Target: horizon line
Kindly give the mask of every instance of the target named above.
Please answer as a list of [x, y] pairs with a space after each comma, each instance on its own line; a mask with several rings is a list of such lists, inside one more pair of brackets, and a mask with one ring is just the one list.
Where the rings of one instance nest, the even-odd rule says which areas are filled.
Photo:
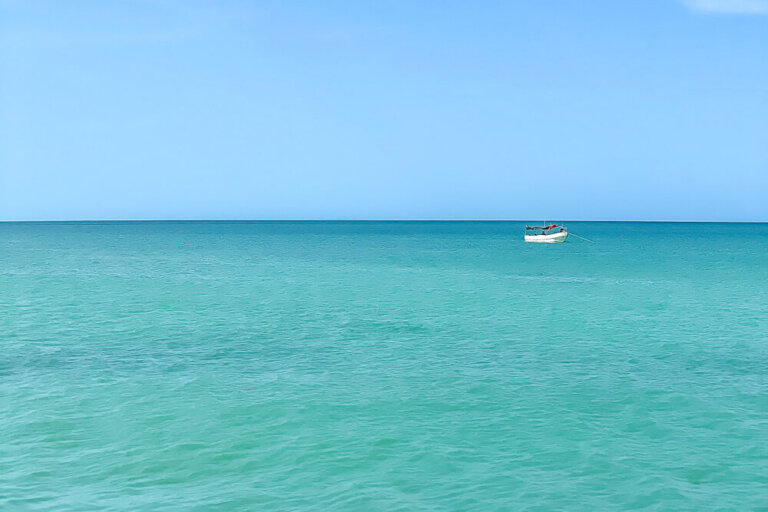
[[[72, 223], [76, 222], [91, 223], [102, 222], [106, 223], [133, 222], [137, 223], [142, 222], [548, 222], [535, 219], [415, 219], [337, 219], [333, 218], [323, 219], [220, 219], [202, 219], [192, 218], [190, 219], [33, 219], [11, 220], [0, 220], [0, 223]], [[768, 223], [768, 220], [671, 220], [667, 219], [659, 220], [619, 219], [563, 219], [556, 222], [614, 222], [637, 223], [751, 223], [761, 224]]]

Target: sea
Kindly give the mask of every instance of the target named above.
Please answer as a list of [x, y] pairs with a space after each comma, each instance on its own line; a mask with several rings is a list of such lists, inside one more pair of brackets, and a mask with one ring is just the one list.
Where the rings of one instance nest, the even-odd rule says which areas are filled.
[[0, 222], [0, 510], [69, 511], [125, 510], [182, 511], [733, 511], [768, 510], [768, 223], [566, 223], [573, 235], [563, 244], [526, 244], [521, 222], [211, 222]]

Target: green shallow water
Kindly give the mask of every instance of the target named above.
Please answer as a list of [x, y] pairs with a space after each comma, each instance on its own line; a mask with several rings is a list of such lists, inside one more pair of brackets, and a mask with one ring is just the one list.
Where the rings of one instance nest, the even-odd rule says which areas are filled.
[[768, 510], [768, 224], [570, 223], [571, 231], [596, 241], [546, 245], [524, 244], [520, 223], [293, 223], [160, 222], [154, 223], [0, 223], [0, 510], [570, 510]]

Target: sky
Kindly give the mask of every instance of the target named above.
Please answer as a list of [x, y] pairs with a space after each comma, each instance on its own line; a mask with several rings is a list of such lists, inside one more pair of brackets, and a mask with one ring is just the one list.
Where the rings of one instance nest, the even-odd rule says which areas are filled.
[[0, 220], [147, 219], [439, 219], [768, 221], [768, 0], [476, 0], [284, 1], [120, 0], [88, 1], [0, 0]]

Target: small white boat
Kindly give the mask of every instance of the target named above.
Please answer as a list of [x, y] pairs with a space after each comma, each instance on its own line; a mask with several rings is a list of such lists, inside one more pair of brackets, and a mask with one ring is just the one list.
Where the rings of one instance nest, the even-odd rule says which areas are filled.
[[565, 226], [554, 224], [543, 226], [544, 227], [528, 226], [525, 227], [525, 234], [524, 236], [525, 242], [538, 243], [560, 243], [566, 241], [568, 234], [567, 230]]

